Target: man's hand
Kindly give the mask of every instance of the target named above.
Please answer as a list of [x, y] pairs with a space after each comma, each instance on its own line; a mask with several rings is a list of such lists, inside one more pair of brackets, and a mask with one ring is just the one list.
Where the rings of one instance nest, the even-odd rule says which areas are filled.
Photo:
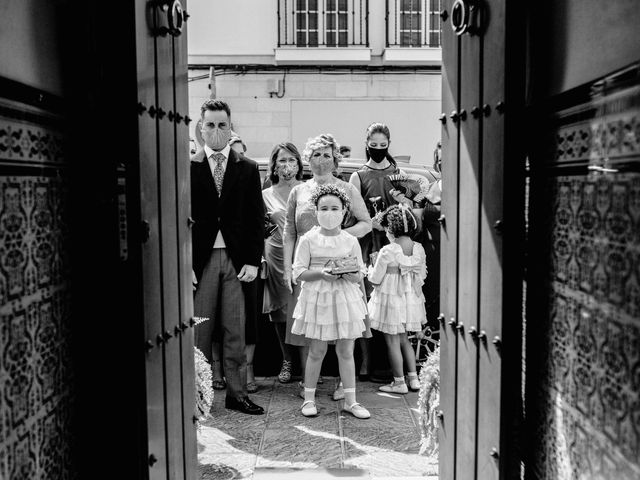
[[258, 270], [258, 266], [248, 265], [244, 265], [241, 270], [237, 277], [241, 282], [250, 282], [256, 279]]
[[197, 289], [197, 285], [198, 283], [196, 275], [194, 271], [192, 269], [192, 280], [193, 290], [195, 290]]

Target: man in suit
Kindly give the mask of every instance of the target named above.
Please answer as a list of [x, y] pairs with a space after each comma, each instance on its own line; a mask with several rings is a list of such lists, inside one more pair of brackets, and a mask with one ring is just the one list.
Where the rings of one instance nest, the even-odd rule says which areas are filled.
[[248, 398], [246, 388], [245, 325], [245, 294], [252, 291], [261, 260], [264, 238], [264, 209], [257, 163], [232, 150], [228, 144], [231, 134], [230, 108], [224, 101], [208, 99], [201, 108], [202, 134], [205, 144], [204, 149], [191, 160], [191, 191], [192, 217], [195, 222], [192, 229], [193, 267], [198, 286], [194, 301], [195, 316], [201, 320], [195, 327], [195, 343], [211, 363], [211, 352], [216, 324], [222, 333], [223, 363], [227, 381], [226, 408], [233, 409], [249, 414], [263, 414], [264, 410]]

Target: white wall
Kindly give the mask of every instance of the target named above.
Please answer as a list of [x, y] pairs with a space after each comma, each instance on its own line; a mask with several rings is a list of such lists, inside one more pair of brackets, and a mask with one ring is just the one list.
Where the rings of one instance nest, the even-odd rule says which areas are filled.
[[188, 33], [189, 55], [274, 55], [274, 49], [277, 45], [277, 0], [189, 0], [188, 11], [191, 16], [189, 20]]
[[[270, 98], [268, 92], [269, 80], [282, 79], [283, 73], [253, 73], [242, 75], [226, 75], [216, 78], [217, 98], [227, 101], [232, 109], [232, 125], [248, 146], [248, 157], [267, 157], [275, 143], [287, 140], [302, 148], [307, 138], [327, 131], [336, 134], [339, 142], [352, 146], [354, 157], [364, 157], [364, 131], [372, 121], [382, 121], [390, 126], [392, 137], [391, 153], [398, 155], [412, 155], [412, 163], [431, 164], [433, 150], [440, 134], [441, 125], [437, 119], [440, 112], [441, 78], [439, 74], [392, 73], [368, 74], [289, 73], [286, 77], [286, 90], [283, 98]], [[209, 98], [208, 79], [190, 82], [190, 117], [200, 118], [200, 105]], [[191, 135], [195, 138], [195, 122], [191, 122]], [[191, 75], [200, 75], [203, 71], [192, 71]]]
[[392, 155], [411, 155], [411, 164], [432, 165], [435, 146], [440, 137], [441, 125], [437, 120], [440, 108], [440, 102], [436, 100], [414, 99], [395, 99], [373, 100], [355, 99], [349, 102], [338, 100], [305, 100], [301, 99], [292, 101], [292, 117], [291, 137], [294, 144], [302, 148], [309, 137], [324, 133], [332, 133], [341, 145], [348, 145], [352, 147], [352, 158], [365, 158], [365, 132], [368, 125], [375, 121], [384, 123], [390, 128], [391, 142], [389, 150]]

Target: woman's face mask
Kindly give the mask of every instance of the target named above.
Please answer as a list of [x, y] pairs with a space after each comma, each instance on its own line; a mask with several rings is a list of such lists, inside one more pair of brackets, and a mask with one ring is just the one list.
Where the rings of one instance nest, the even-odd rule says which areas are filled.
[[388, 153], [389, 141], [386, 136], [382, 132], [377, 132], [368, 137], [366, 148], [370, 158], [375, 162], [378, 163], [382, 162], [387, 156]]
[[284, 164], [282, 165], [278, 165], [277, 174], [281, 179], [288, 181], [294, 178], [298, 172], [298, 165]]
[[377, 148], [367, 147], [370, 158], [375, 162], [378, 163], [382, 162], [387, 156], [388, 152], [388, 148]]
[[275, 161], [275, 172], [277, 176], [281, 179], [288, 181], [294, 178], [298, 172], [299, 168], [297, 158], [295, 157], [285, 149], [280, 149]]
[[335, 166], [332, 147], [331, 146], [320, 148], [314, 151], [309, 159], [310, 168], [315, 175], [326, 175], [331, 173], [335, 168]]

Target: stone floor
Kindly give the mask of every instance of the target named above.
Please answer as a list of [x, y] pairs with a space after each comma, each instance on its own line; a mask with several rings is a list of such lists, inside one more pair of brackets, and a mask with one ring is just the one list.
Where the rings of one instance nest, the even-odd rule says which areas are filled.
[[257, 380], [261, 390], [251, 396], [252, 400], [266, 409], [265, 415], [251, 416], [224, 409], [224, 392], [216, 392], [211, 418], [200, 426], [198, 437], [198, 459], [202, 480], [243, 478], [256, 480], [277, 479], [311, 479], [338, 478], [343, 480], [356, 479], [420, 479], [437, 480], [437, 458], [430, 458], [419, 454], [419, 435], [416, 408], [417, 394], [399, 395], [378, 392], [379, 383], [357, 382], [357, 400], [371, 411], [371, 419], [361, 420], [339, 410], [343, 402], [334, 402], [330, 397], [336, 380], [327, 377], [316, 393], [319, 416], [305, 419], [299, 412], [302, 401], [298, 396], [297, 381], [284, 385], [270, 377]]

